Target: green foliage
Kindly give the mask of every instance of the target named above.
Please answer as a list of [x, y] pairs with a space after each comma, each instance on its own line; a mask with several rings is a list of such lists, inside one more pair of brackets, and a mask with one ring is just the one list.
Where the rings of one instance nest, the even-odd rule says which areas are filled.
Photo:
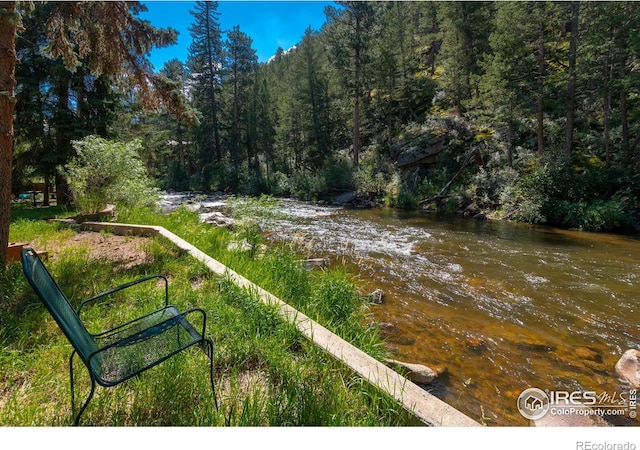
[[394, 197], [391, 193], [385, 197], [385, 203], [387, 206], [402, 209], [416, 209], [419, 205], [419, 200], [416, 195], [410, 192], [405, 188], [401, 188]]
[[[169, 60], [159, 76], [129, 78], [150, 80], [164, 101], [161, 110], [147, 115], [142, 107], [151, 104], [147, 87], [131, 101], [102, 74], [122, 70], [120, 51], [114, 58], [99, 58], [102, 47], [87, 52], [87, 59], [68, 54], [72, 41], [59, 43], [56, 53], [77, 65], [75, 73], [66, 72], [62, 61], [44, 57], [42, 49], [47, 46], [47, 23], [52, 11], [78, 16], [81, 24], [88, 16], [63, 5], [39, 4], [25, 20], [25, 31], [18, 45], [15, 174], [14, 192], [24, 189], [33, 176], [52, 178], [72, 155], [70, 141], [91, 133], [126, 141], [137, 137], [145, 144], [139, 153], [150, 174], [165, 189], [219, 190], [252, 195], [267, 193], [310, 199], [328, 198], [337, 191], [353, 190], [393, 206], [414, 208], [417, 200], [432, 197], [450, 180], [473, 145], [481, 149], [488, 166], [482, 171], [470, 165], [451, 186], [447, 209], [494, 209], [512, 219], [593, 229], [627, 228], [640, 208], [640, 184], [637, 167], [640, 84], [634, 61], [640, 60], [640, 41], [633, 25], [640, 19], [640, 5], [632, 2], [597, 2], [581, 4], [578, 17], [580, 36], [576, 67], [570, 66], [572, 3], [556, 2], [362, 2], [327, 8], [327, 24], [317, 33], [308, 28], [296, 48], [278, 50], [270, 62], [258, 65], [250, 37], [236, 26], [222, 43], [217, 2], [196, 2], [190, 33], [193, 41], [187, 63]], [[397, 143], [421, 147], [433, 136], [445, 136], [443, 153], [434, 167], [425, 167], [411, 180], [395, 166]], [[148, 47], [173, 41], [174, 33], [141, 25], [128, 16], [116, 40], [141, 32]], [[76, 196], [88, 211], [104, 200], [89, 192]], [[80, 42], [108, 27], [100, 26], [77, 38]], [[115, 7], [102, 5], [91, 12], [100, 15]], [[69, 30], [70, 24], [60, 22], [60, 29]], [[135, 15], [141, 6], [132, 6], [130, 13]]]
[[599, 164], [596, 158], [578, 158], [572, 163], [546, 161], [529, 169], [518, 178], [507, 182], [502, 188], [500, 199], [502, 206], [502, 215], [512, 219], [535, 223], [542, 223], [590, 231], [605, 231], [630, 229], [634, 224], [631, 213], [634, 209], [634, 195], [629, 190], [630, 180], [627, 174], [616, 169], [607, 168]]
[[315, 199], [327, 197], [329, 194], [342, 191], [346, 191], [354, 189], [354, 184], [353, 175], [350, 163], [341, 158], [332, 158], [320, 169], [314, 172], [310, 171], [302, 171], [294, 173], [289, 179], [287, 185], [292, 196], [301, 199]]
[[345, 272], [334, 271], [329, 273], [323, 277], [316, 289], [310, 301], [309, 309], [314, 316], [321, 318], [322, 322], [330, 324], [335, 327], [340, 328], [345, 324], [350, 324], [354, 313], [362, 306], [362, 302], [353, 284]]
[[110, 141], [94, 136], [90, 136], [81, 141], [75, 141], [73, 145], [78, 155], [65, 166], [63, 173], [67, 178], [76, 203], [80, 211], [84, 213], [92, 213], [102, 210], [107, 204], [111, 203], [125, 207], [136, 206], [143, 206], [154, 207], [157, 201], [157, 192], [148, 178], [143, 164], [138, 155], [141, 145], [140, 141], [135, 141], [128, 143], [119, 143]]

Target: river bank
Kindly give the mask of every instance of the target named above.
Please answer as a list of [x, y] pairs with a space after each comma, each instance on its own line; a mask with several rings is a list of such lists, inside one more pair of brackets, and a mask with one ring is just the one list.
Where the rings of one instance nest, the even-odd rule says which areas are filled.
[[[47, 265], [74, 304], [107, 288], [149, 273], [161, 273], [169, 277], [171, 302], [180, 307], [201, 307], [207, 312], [209, 332], [215, 343], [215, 374], [220, 410], [214, 408], [204, 355], [194, 354], [163, 365], [113, 389], [98, 389], [94, 400], [83, 417], [83, 423], [92, 425], [203, 426], [351, 426], [410, 425], [416, 422], [396, 402], [361, 380], [338, 362], [308, 342], [288, 324], [278, 318], [274, 310], [261, 305], [250, 292], [238, 288], [223, 278], [214, 275], [186, 253], [158, 238], [115, 237], [108, 233], [83, 233], [60, 222], [21, 220], [11, 226], [12, 237], [49, 253]], [[4, 313], [0, 319], [0, 369], [3, 389], [0, 393], [0, 423], [6, 426], [64, 426], [70, 423], [68, 356], [71, 348], [26, 283], [17, 262], [9, 266], [0, 279]], [[327, 273], [318, 278], [295, 266], [295, 260], [275, 249], [248, 272], [266, 286], [277, 284], [279, 291], [294, 290], [304, 299], [313, 299], [325, 304], [322, 290], [326, 283], [348, 291], [346, 280], [340, 273]], [[200, 224], [195, 214], [178, 212], [170, 217], [144, 213], [147, 224], [154, 221], [175, 229], [210, 253], [239, 265], [252, 264], [249, 258], [226, 248], [231, 236], [228, 231]], [[107, 310], [87, 311], [87, 320], [94, 326], [132, 315], [138, 317], [149, 306], [145, 302], [116, 299]], [[375, 340], [363, 329], [354, 329], [352, 339], [365, 338], [358, 345], [377, 355]], [[77, 395], [87, 394], [87, 377], [78, 374]], [[363, 322], [352, 317], [343, 317], [345, 329]], [[147, 291], [135, 293], [136, 298], [156, 298]]]
[[622, 394], [614, 366], [626, 349], [640, 346], [634, 312], [637, 308], [640, 241], [632, 237], [602, 233], [586, 233], [501, 221], [480, 221], [384, 208], [352, 209], [282, 200], [274, 217], [260, 219], [264, 230], [274, 242], [283, 240], [294, 244], [304, 257], [327, 258], [332, 266], [346, 266], [357, 278], [362, 293], [384, 290], [385, 304], [371, 308], [392, 351], [398, 358], [430, 366], [447, 367], [446, 375], [428, 389], [471, 417], [485, 417], [491, 425], [527, 425], [528, 421], [518, 413], [516, 404], [519, 393], [530, 387], [552, 390], [594, 390]]

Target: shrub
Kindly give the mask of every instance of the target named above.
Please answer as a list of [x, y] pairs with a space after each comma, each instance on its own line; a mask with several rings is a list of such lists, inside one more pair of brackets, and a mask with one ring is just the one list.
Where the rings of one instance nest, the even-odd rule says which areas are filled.
[[152, 184], [148, 177], [143, 163], [139, 157], [139, 152], [142, 148], [140, 140], [136, 140], [127, 143], [113, 142], [94, 136], [89, 136], [82, 140], [72, 142], [77, 155], [62, 171], [66, 177], [76, 205], [81, 213], [94, 213], [100, 211], [110, 203], [120, 206], [128, 207], [135, 206], [155, 206], [157, 202], [157, 190], [152, 188]]

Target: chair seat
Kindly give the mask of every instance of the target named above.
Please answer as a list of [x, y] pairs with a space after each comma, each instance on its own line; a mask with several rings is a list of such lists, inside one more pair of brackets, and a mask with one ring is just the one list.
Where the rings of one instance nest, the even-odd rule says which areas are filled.
[[186, 317], [190, 312], [182, 314], [175, 306], [168, 306], [131, 322], [102, 334], [93, 335], [98, 349], [90, 359], [90, 365], [96, 377], [96, 381], [103, 386], [112, 386], [135, 375], [148, 368], [152, 367], [184, 349], [203, 340], [201, 334], [187, 321]]

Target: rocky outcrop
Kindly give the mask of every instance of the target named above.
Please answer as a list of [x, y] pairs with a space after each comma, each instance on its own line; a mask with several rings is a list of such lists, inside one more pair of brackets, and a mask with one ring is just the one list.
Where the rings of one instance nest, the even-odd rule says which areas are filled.
[[640, 389], [640, 350], [630, 349], [625, 352], [615, 366], [615, 369], [620, 378], [623, 383], [628, 383], [633, 389]]
[[419, 166], [430, 165], [434, 164], [437, 160], [437, 157], [443, 149], [443, 145], [446, 135], [441, 135], [439, 136], [435, 136], [420, 145], [404, 147], [401, 145], [396, 151], [398, 152], [396, 160], [399, 167], [404, 170]]

